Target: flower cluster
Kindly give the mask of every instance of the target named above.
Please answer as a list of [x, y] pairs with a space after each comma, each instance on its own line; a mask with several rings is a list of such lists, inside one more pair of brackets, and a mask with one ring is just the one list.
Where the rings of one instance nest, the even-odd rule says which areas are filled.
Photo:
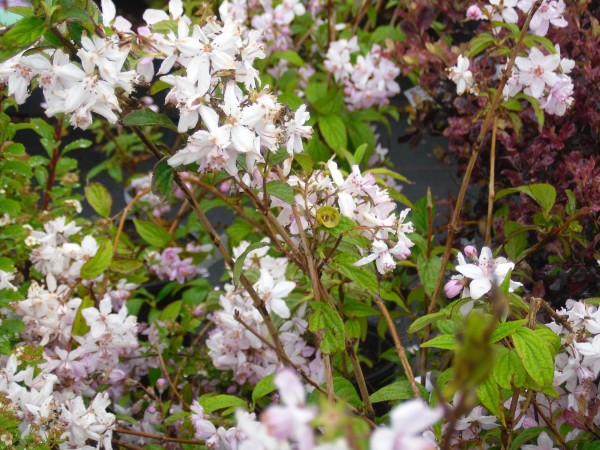
[[515, 67], [504, 89], [504, 97], [512, 97], [522, 91], [538, 100], [541, 106], [547, 113], [562, 116], [573, 103], [573, 92], [574, 86], [569, 74], [575, 64], [573, 60], [560, 57], [560, 49], [557, 45], [555, 53], [545, 55], [535, 47], [531, 48], [527, 57], [517, 57], [515, 61]]
[[[278, 50], [283, 51], [293, 48], [293, 42], [291, 36], [291, 27], [292, 23], [296, 17], [304, 15], [306, 11], [304, 4], [298, 0], [285, 0], [274, 7], [271, 0], [260, 1], [260, 5], [264, 12], [260, 14], [253, 15], [251, 22], [252, 29], [259, 31], [262, 36], [262, 40], [267, 44], [268, 48], [272, 51]], [[247, 3], [252, 4], [249, 0]]]
[[[505, 98], [513, 97], [521, 92], [537, 100], [546, 113], [560, 116], [564, 115], [573, 102], [574, 84], [568, 75], [576, 63], [572, 60], [560, 57], [560, 49], [557, 44], [555, 51], [547, 55], [535, 46], [528, 50], [528, 55], [516, 57], [515, 64], [503, 91]], [[490, 5], [486, 6], [487, 17], [476, 5], [472, 5], [467, 11], [467, 16], [474, 20], [482, 20], [489, 17], [494, 22], [517, 23], [519, 16], [515, 8], [528, 13], [536, 2], [529, 0], [490, 0]], [[569, 25], [563, 16], [566, 4], [561, 0], [544, 0], [532, 17], [530, 24], [531, 33], [542, 36], [547, 34], [550, 25], [560, 28]], [[448, 76], [457, 86], [457, 92], [459, 96], [466, 92], [478, 93], [473, 73], [469, 69], [470, 61], [462, 55], [459, 55], [455, 66], [448, 69]]]
[[[10, 407], [20, 421], [21, 437], [35, 436], [39, 442], [44, 442], [51, 435], [56, 435], [63, 441], [57, 448], [64, 450], [76, 448], [84, 450], [103, 449], [112, 450], [112, 430], [115, 425], [115, 416], [106, 410], [110, 403], [107, 393], [97, 393], [87, 407], [83, 398], [68, 390], [62, 391], [55, 390], [58, 379], [55, 375], [42, 372], [35, 376], [33, 366], [19, 370], [20, 361], [15, 354], [11, 354], [0, 372], [0, 392], [9, 403]], [[5, 433], [2, 438], [4, 443], [10, 448], [14, 437]], [[95, 442], [94, 446], [90, 445], [91, 441]]]
[[[462, 290], [462, 297], [469, 297], [476, 301], [492, 290], [493, 286], [499, 286], [505, 279], [510, 271], [514, 269], [514, 264], [503, 257], [494, 258], [492, 253], [489, 247], [483, 247], [479, 256], [476, 249], [472, 246], [468, 246], [464, 248], [465, 255], [458, 251], [458, 263], [455, 268], [461, 274], [452, 276], [451, 280], [445, 286], [445, 290], [447, 298], [452, 298], [458, 295]], [[523, 285], [510, 279], [509, 292], [512, 292]], [[467, 263], [466, 257], [471, 260], [471, 263]]]
[[25, 241], [28, 246], [32, 247], [30, 259], [35, 269], [45, 276], [49, 286], [56, 286], [57, 280], [61, 280], [68, 284], [76, 280], [80, 277], [81, 268], [85, 262], [95, 255], [98, 249], [98, 245], [94, 237], [90, 235], [84, 237], [79, 245], [69, 239], [77, 235], [82, 229], [73, 222], [67, 223], [66, 217], [60, 217], [44, 224], [44, 231], [31, 230], [29, 236]]
[[365, 55], [358, 55], [354, 63], [351, 59], [352, 55], [359, 51], [356, 36], [349, 40], [342, 39], [331, 43], [325, 57], [324, 65], [326, 70], [333, 75], [335, 80], [344, 84], [345, 102], [350, 110], [359, 109], [366, 109], [373, 106], [380, 106], [388, 104], [389, 99], [400, 93], [400, 87], [395, 80], [400, 74], [400, 70], [384, 53], [379, 45], [374, 44], [369, 52]]
[[81, 39], [82, 48], [76, 53], [80, 61], [76, 64], [69, 56], [59, 49], [26, 56], [22, 53], [0, 64], [0, 81], [9, 84], [9, 95], [14, 95], [17, 103], [22, 104], [29, 95], [29, 87], [34, 78], [43, 90], [46, 102], [46, 113], [49, 117], [62, 113], [71, 114], [71, 126], [86, 129], [92, 122], [92, 112], [101, 115], [110, 123], [116, 123], [118, 118], [116, 113], [121, 111], [117, 95], [118, 91], [130, 94], [138, 80], [138, 75], [134, 70], [122, 71], [132, 46], [120, 41], [118, 35], [102, 38], [96, 35], [88, 36], [84, 33]]
[[[276, 353], [265, 344], [235, 318], [237, 314], [248, 325], [263, 336], [268, 336], [266, 327], [258, 310], [254, 307], [249, 294], [245, 289], [226, 284], [219, 301], [221, 308], [214, 313], [212, 319], [216, 326], [211, 332], [207, 344], [214, 366], [220, 370], [233, 370], [233, 380], [240, 384], [247, 382], [254, 384], [263, 377], [275, 371], [279, 364], [279, 359]], [[314, 380], [319, 382], [323, 380], [323, 369], [320, 354], [308, 345], [302, 337], [309, 326], [304, 318], [305, 307], [299, 308], [293, 316], [285, 300], [295, 287], [295, 283], [286, 280], [285, 275], [288, 262], [286, 258], [277, 258], [267, 255], [268, 248], [264, 247], [249, 252], [244, 261], [243, 270], [259, 270], [260, 277], [254, 287], [268, 310], [285, 319], [279, 326], [279, 335], [287, 357], [293, 362], [304, 368]], [[250, 243], [243, 241], [234, 251], [234, 258], [239, 257], [247, 248]]]
[[[162, 252], [156, 251], [152, 251], [147, 254], [146, 258], [149, 263], [149, 269], [151, 273], [157, 276], [159, 280], [177, 281], [182, 284], [188, 280], [198, 276], [207, 276], [207, 271], [194, 263], [193, 255], [199, 252], [208, 252], [213, 248], [209, 245], [205, 246], [196, 246], [192, 244], [188, 244], [185, 250], [180, 247], [171, 247], [165, 248]], [[190, 256], [182, 258], [182, 252]]]
[[[363, 265], [375, 261], [378, 271], [384, 274], [396, 268], [396, 260], [405, 260], [410, 254], [410, 249], [414, 244], [405, 234], [413, 232], [412, 222], [404, 222], [410, 210], [406, 209], [396, 216], [397, 205], [386, 190], [379, 187], [374, 176], [369, 173], [363, 175], [358, 166], [353, 166], [350, 174], [345, 178], [334, 161], [329, 161], [328, 166], [330, 176], [321, 171], [315, 171], [306, 182], [295, 176], [289, 176], [288, 183], [304, 193], [295, 195], [295, 206], [300, 213], [301, 224], [296, 222], [291, 205], [283, 203], [278, 219], [282, 225], [288, 227], [293, 235], [299, 235], [300, 226], [306, 230], [323, 223], [323, 216], [340, 214], [354, 222], [362, 235], [371, 243], [371, 253], [354, 264]], [[328, 214], [327, 208], [332, 209]]]

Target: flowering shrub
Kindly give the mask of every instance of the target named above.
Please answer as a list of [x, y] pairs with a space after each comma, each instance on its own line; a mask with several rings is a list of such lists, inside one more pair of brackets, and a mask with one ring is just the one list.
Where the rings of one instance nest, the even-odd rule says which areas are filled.
[[[453, 252], [465, 193], [472, 173], [484, 166], [476, 157], [489, 145], [493, 175], [496, 146], [533, 132], [529, 118], [540, 127], [572, 113], [578, 100], [580, 67], [559, 52], [570, 46], [550, 40], [554, 28], [568, 28], [570, 15], [590, 13], [557, 1], [498, 1], [468, 6], [467, 18], [482, 22], [464, 53], [449, 59], [447, 41], [433, 48], [428, 34], [405, 35], [394, 23], [401, 16], [404, 28], [444, 30], [428, 4], [417, 2], [406, 11], [402, 5], [234, 1], [213, 5], [171, 0], [167, 10], [147, 8], [139, 18], [121, 17], [112, 1], [37, 1], [10, 9], [20, 19], [1, 36], [0, 271], [0, 447], [23, 449], [276, 449], [584, 448], [599, 434], [598, 395], [600, 316], [597, 296], [568, 301], [557, 311], [545, 300], [536, 257], [558, 251], [554, 241], [591, 247], [597, 240], [584, 235], [598, 225], [585, 222], [598, 207], [580, 201], [596, 187], [593, 164], [577, 169], [588, 175], [573, 190], [560, 191], [546, 182], [526, 183], [496, 192], [494, 177], [490, 178], [483, 247]], [[399, 191], [406, 178], [387, 167], [373, 124], [399, 118], [389, 100], [400, 92], [397, 77], [432, 65], [456, 84], [455, 107], [478, 121], [474, 145], [442, 247], [435, 232], [433, 199], [413, 202]], [[87, 173], [83, 191], [77, 164], [95, 148], [100, 149], [105, 160]], [[45, 118], [19, 119], [17, 112], [39, 90]], [[35, 155], [18, 140], [27, 132], [36, 136], [46, 155]], [[518, 222], [501, 198], [512, 199], [520, 193], [524, 214]], [[111, 187], [92, 179], [105, 170], [113, 180]], [[434, 100], [437, 93], [424, 91], [420, 101]], [[127, 203], [119, 209], [114, 187]], [[413, 48], [396, 61], [396, 49]], [[527, 240], [529, 231], [540, 237], [534, 244]], [[423, 72], [424, 90], [433, 81]], [[449, 21], [457, 14], [446, 4]]]

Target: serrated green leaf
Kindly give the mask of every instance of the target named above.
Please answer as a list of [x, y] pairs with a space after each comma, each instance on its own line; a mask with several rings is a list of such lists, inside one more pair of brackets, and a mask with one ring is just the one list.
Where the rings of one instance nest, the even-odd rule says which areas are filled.
[[525, 324], [527, 321], [527, 319], [521, 319], [523, 320], [512, 321], [498, 324], [494, 330], [490, 338], [490, 343], [494, 343], [510, 335]]
[[359, 286], [376, 293], [378, 289], [378, 283], [376, 275], [371, 270], [366, 270], [364, 266], [359, 267], [354, 265], [355, 262], [359, 260], [358, 255], [346, 253], [342, 253], [335, 256], [333, 261], [330, 263], [330, 267], [346, 277], [349, 278]]
[[310, 302], [314, 311], [309, 320], [309, 329], [314, 332], [324, 331], [321, 340], [320, 347], [323, 353], [328, 354], [345, 349], [344, 324], [340, 316], [327, 303], [315, 302]]
[[134, 272], [139, 269], [143, 266], [142, 262], [138, 260], [128, 259], [119, 259], [117, 260], [113, 259], [109, 266], [110, 270], [119, 273], [125, 274]]
[[0, 199], [0, 213], [5, 213], [12, 217], [18, 217], [21, 212], [21, 207], [20, 203], [12, 199], [6, 198], [2, 198], [4, 199]]
[[199, 399], [199, 402], [202, 406], [205, 414], [210, 414], [215, 411], [230, 408], [242, 408], [247, 409], [247, 404], [243, 399], [236, 396], [223, 394], [223, 395], [208, 396], [204, 396]]
[[443, 349], [454, 350], [457, 346], [456, 339], [454, 335], [440, 335], [422, 344], [421, 343], [421, 347], [432, 348], [438, 348]]
[[417, 259], [417, 269], [418, 273], [427, 295], [431, 296], [435, 288], [442, 264], [441, 258], [434, 255], [427, 259], [425, 255], [419, 255]]
[[542, 387], [551, 385], [554, 375], [554, 365], [552, 356], [547, 346], [541, 338], [531, 329], [522, 327], [513, 332], [512, 337], [516, 351], [525, 369], [532, 379]]
[[13, 25], [4, 35], [2, 40], [5, 47], [17, 47], [21, 48], [28, 47], [40, 38], [47, 30], [47, 25], [43, 19], [36, 17], [26, 17]]
[[410, 399], [414, 397], [410, 384], [407, 380], [401, 380], [385, 386], [369, 396], [372, 403], [378, 403], [386, 401], [397, 402], [397, 401]]
[[104, 273], [111, 263], [113, 255], [113, 248], [111, 240], [106, 240], [100, 244], [98, 250], [95, 255], [82, 266], [80, 274], [83, 279], [90, 280], [95, 278]]
[[350, 317], [365, 317], [374, 316], [379, 314], [378, 310], [360, 301], [349, 298], [344, 301], [344, 314]]
[[86, 200], [99, 215], [105, 218], [110, 217], [112, 205], [112, 198], [108, 190], [101, 184], [96, 182], [91, 182], [84, 188]]
[[327, 115], [318, 117], [318, 124], [320, 132], [328, 146], [336, 153], [342, 149], [347, 149], [347, 140], [346, 127], [341, 118], [335, 115]]
[[437, 311], [439, 312], [432, 313], [418, 318], [409, 326], [408, 331], [409, 334], [413, 334], [419, 331], [427, 326], [436, 322], [437, 321], [448, 317], [447, 313], [443, 311]]
[[490, 374], [476, 389], [476, 393], [479, 400], [483, 406], [500, 419], [503, 424], [504, 422], [504, 418], [503, 411], [501, 407], [501, 400], [498, 386], [494, 378]]
[[512, 439], [510, 447], [510, 450], [517, 450], [522, 448], [524, 444], [538, 437], [541, 432], [547, 432], [547, 428], [543, 427], [533, 427], [524, 429]]
[[179, 420], [184, 419], [190, 415], [190, 412], [186, 411], [179, 411], [170, 416], [165, 419], [165, 425], [169, 426], [170, 425], [175, 422]]
[[151, 245], [161, 248], [166, 247], [172, 240], [172, 236], [165, 229], [158, 225], [148, 221], [134, 219], [134, 225], [138, 233], [142, 239]]
[[338, 397], [346, 401], [351, 405], [355, 407], [361, 407], [362, 403], [361, 399], [354, 386], [350, 381], [342, 377], [334, 377], [333, 380], [334, 394]]
[[556, 200], [556, 190], [552, 185], [544, 183], [539, 183], [504, 189], [498, 192], [495, 197], [495, 201], [507, 195], [515, 193], [523, 193], [529, 196], [539, 204], [542, 210], [543, 216], [547, 218], [554, 205]]
[[465, 55], [470, 58], [477, 56], [490, 46], [495, 43], [495, 38], [491, 34], [485, 33], [480, 33], [475, 36], [470, 42], [469, 49]]
[[178, 318], [181, 311], [182, 305], [182, 300], [178, 300], [167, 305], [160, 315], [160, 320], [164, 322], [174, 321]]
[[146, 108], [133, 111], [124, 117], [123, 117], [122, 121], [125, 126], [157, 126], [166, 128], [171, 130], [177, 132], [177, 128], [170, 118], [163, 114], [157, 113], [149, 108]]
[[174, 173], [172, 168], [168, 163], [169, 157], [164, 157], [154, 166], [151, 185], [152, 187], [152, 192], [160, 198], [171, 198], [173, 191], [173, 187]]
[[287, 183], [278, 180], [275, 180], [267, 182], [266, 187], [267, 193], [272, 196], [280, 199], [289, 204], [294, 204], [294, 191], [292, 187]]

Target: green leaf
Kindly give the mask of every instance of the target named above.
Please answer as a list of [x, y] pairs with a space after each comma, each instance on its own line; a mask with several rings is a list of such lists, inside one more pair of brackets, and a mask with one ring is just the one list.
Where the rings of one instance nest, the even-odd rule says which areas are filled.
[[180, 411], [175, 413], [167, 418], [166, 418], [164, 423], [168, 426], [175, 422], [179, 420], [184, 419], [190, 415], [190, 411]]
[[294, 154], [294, 158], [298, 163], [301, 167], [305, 174], [310, 175], [313, 171], [314, 162], [313, 161], [310, 155], [302, 153]]
[[110, 217], [112, 205], [112, 198], [108, 190], [101, 184], [96, 182], [92, 182], [86, 186], [84, 190], [87, 201], [98, 214], [103, 217], [106, 218]]
[[94, 302], [89, 296], [83, 297], [83, 299], [79, 307], [74, 320], [71, 333], [74, 336], [83, 336], [88, 332], [90, 328], [87, 323], [81, 312], [83, 310], [92, 307], [96, 307]]
[[440, 320], [448, 317], [448, 314], [444, 311], [437, 311], [439, 312], [432, 313], [418, 318], [409, 326], [408, 330], [408, 334], [413, 334], [419, 331], [427, 326], [436, 322]]
[[148, 221], [134, 219], [134, 225], [138, 233], [142, 239], [151, 245], [161, 248], [165, 247], [172, 241], [172, 236], [165, 229], [158, 225]]
[[143, 262], [138, 260], [130, 259], [113, 259], [109, 266], [110, 270], [119, 273], [125, 274], [134, 272], [139, 269], [143, 266]]
[[12, 217], [18, 217], [21, 212], [21, 207], [20, 203], [12, 199], [6, 198], [2, 198], [4, 199], [0, 199], [0, 212], [5, 213]]
[[174, 302], [167, 305], [160, 315], [160, 320], [164, 322], [174, 321], [178, 318], [181, 311], [182, 305], [182, 299]]
[[422, 344], [421, 343], [421, 347], [432, 348], [437, 348], [444, 349], [453, 350], [457, 347], [457, 343], [454, 335], [440, 335]]
[[312, 104], [316, 111], [322, 116], [335, 114], [339, 112], [343, 107], [344, 103], [344, 98], [342, 92], [338, 89], [330, 89], [327, 93]]
[[333, 261], [328, 265], [336, 271], [355, 282], [359, 286], [373, 292], [378, 292], [378, 283], [376, 275], [371, 271], [366, 269], [364, 266], [360, 267], [354, 265], [355, 262], [359, 260], [358, 255], [346, 253], [342, 253], [335, 256]]
[[309, 320], [309, 329], [314, 332], [323, 331], [320, 347], [323, 353], [328, 354], [344, 350], [345, 348], [344, 325], [342, 320], [338, 314], [327, 303], [317, 302], [310, 302], [314, 311]]
[[538, 437], [541, 432], [547, 432], [547, 428], [543, 427], [533, 427], [524, 429], [511, 441], [510, 450], [517, 450], [522, 448], [524, 444]]
[[157, 113], [149, 108], [145, 108], [133, 111], [124, 117], [122, 121], [125, 126], [157, 126], [166, 128], [171, 130], [177, 132], [177, 128], [170, 118], [163, 114]]
[[529, 102], [533, 109], [540, 129], [544, 126], [545, 118], [544, 112], [540, 105], [539, 100], [531, 96], [527, 95], [523, 93], [519, 93], [516, 98], [524, 98]]
[[4, 35], [2, 40], [5, 47], [28, 47], [40, 38], [47, 30], [47, 25], [43, 19], [36, 17], [26, 17], [13, 25]]
[[267, 193], [272, 196], [280, 199], [289, 204], [294, 204], [294, 191], [292, 187], [287, 183], [277, 180], [267, 182], [266, 187]]
[[546, 344], [548, 348], [552, 355], [556, 355], [560, 349], [561, 345], [561, 339], [558, 335], [545, 325], [539, 325], [534, 331]]
[[510, 111], [515, 111], [517, 112], [522, 111], [523, 108], [521, 104], [517, 99], [513, 98], [509, 98], [509, 99], [502, 102], [501, 106]]
[[438, 256], [431, 256], [428, 260], [425, 255], [419, 255], [417, 259], [417, 270], [424, 287], [426, 294], [430, 296], [433, 294], [441, 268], [442, 262]]
[[478, 55], [493, 44], [495, 43], [495, 38], [491, 35], [487, 33], [481, 33], [474, 37], [471, 41], [469, 46], [469, 50], [467, 51], [466, 56], [471, 58]]
[[556, 201], [556, 190], [552, 185], [544, 183], [534, 184], [504, 189], [498, 192], [495, 197], [495, 201], [507, 195], [515, 193], [523, 193], [529, 196], [538, 203], [541, 207], [544, 217], [548, 217], [548, 216]]
[[382, 388], [370, 395], [371, 403], [378, 403], [387, 401], [398, 402], [396, 401], [411, 399], [414, 397], [410, 384], [407, 380], [399, 380]]
[[510, 335], [518, 329], [522, 327], [527, 321], [527, 319], [521, 319], [523, 320], [512, 321], [498, 324], [494, 330], [490, 338], [490, 343], [494, 343]]
[[543, 387], [551, 385], [554, 377], [554, 365], [552, 356], [547, 346], [541, 338], [531, 329], [522, 327], [515, 331], [512, 336], [516, 351], [527, 372], [534, 381]]
[[476, 389], [477, 396], [482, 405], [495, 415], [500, 418], [504, 424], [504, 417], [500, 401], [500, 394], [497, 383], [490, 374]]
[[290, 50], [285, 51], [280, 51], [274, 52], [271, 56], [278, 59], [285, 59], [291, 64], [295, 66], [300, 67], [304, 66], [305, 64], [303, 60], [297, 52]]
[[252, 401], [255, 403], [262, 398], [271, 393], [277, 389], [276, 385], [274, 383], [274, 378], [275, 374], [269, 374], [258, 381], [253, 390], [252, 395]]
[[357, 407], [362, 406], [362, 402], [353, 384], [348, 380], [342, 377], [334, 377], [333, 382], [334, 392], [336, 396], [347, 401], [351, 405]]
[[256, 242], [249, 245], [243, 253], [235, 260], [233, 270], [233, 279], [234, 285], [238, 285], [240, 277], [244, 264], [244, 262], [248, 254], [254, 250], [270, 245], [268, 243], [262, 242]]
[[347, 298], [344, 302], [344, 309], [343, 307], [344, 314], [350, 317], [365, 317], [374, 316], [379, 314], [378, 310], [368, 305], [361, 301], [356, 300], [351, 298]]
[[366, 143], [364, 143], [361, 145], [355, 150], [354, 155], [354, 159], [357, 165], [360, 165], [368, 147]]
[[244, 399], [231, 395], [216, 395], [214, 396], [204, 396], [199, 399], [199, 403], [202, 405], [205, 414], [210, 414], [215, 411], [234, 407], [239, 407], [247, 410], [247, 405]]
[[163, 157], [154, 167], [152, 177], [152, 192], [160, 198], [171, 198], [173, 191], [173, 187], [174, 173], [172, 168], [168, 163], [169, 157]]
[[516, 261], [525, 250], [527, 248], [528, 242], [527, 234], [528, 228], [526, 228], [517, 222], [513, 221], [506, 221], [504, 225], [504, 234], [506, 238], [506, 242], [504, 245], [504, 249], [507, 255], [512, 261]]
[[62, 150], [62, 155], [64, 155], [73, 150], [80, 149], [88, 148], [92, 145], [92, 141], [88, 139], [76, 139], [65, 146]]
[[90, 280], [95, 278], [102, 274], [109, 266], [112, 260], [113, 254], [113, 250], [112, 241], [106, 240], [100, 244], [98, 250], [95, 255], [82, 266], [81, 271], [81, 276], [83, 279]]
[[403, 182], [409, 184], [415, 184], [404, 176], [394, 171], [387, 168], [379, 167], [375, 168], [369, 169], [365, 172], [383, 176], [387, 176]]
[[330, 148], [337, 153], [339, 150], [347, 148], [347, 141], [346, 128], [341, 118], [335, 115], [327, 115], [318, 117], [318, 126], [323, 138]]
[[305, 94], [310, 103], [313, 104], [317, 102], [318, 100], [326, 95], [328, 91], [328, 87], [326, 83], [320, 82], [312, 82], [307, 85], [305, 90]]

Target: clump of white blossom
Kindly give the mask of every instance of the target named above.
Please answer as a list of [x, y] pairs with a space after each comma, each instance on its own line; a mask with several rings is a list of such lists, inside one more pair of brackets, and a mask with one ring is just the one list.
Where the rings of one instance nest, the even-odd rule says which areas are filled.
[[389, 104], [389, 99], [399, 94], [400, 90], [399, 84], [395, 81], [400, 74], [400, 70], [394, 62], [390, 60], [379, 45], [374, 44], [369, 52], [365, 55], [358, 55], [353, 63], [352, 56], [360, 51], [356, 36], [349, 40], [343, 39], [331, 42], [325, 57], [324, 64], [325, 69], [333, 75], [334, 79], [344, 85], [345, 101], [350, 110], [359, 109], [366, 109], [373, 106], [381, 106]]
[[[535, 47], [529, 49], [526, 56], [517, 56], [511, 73], [503, 91], [505, 99], [515, 96], [521, 92], [536, 99], [544, 111], [549, 114], [563, 116], [572, 105], [574, 85], [569, 75], [575, 64], [573, 60], [560, 57], [560, 49], [557, 44], [554, 52], [543, 51]], [[476, 5], [471, 5], [467, 11], [467, 17], [473, 20], [484, 20], [489, 18], [493, 21], [511, 24], [517, 23], [519, 19], [518, 9], [525, 13], [529, 12], [536, 2], [532, 0], [490, 0], [484, 12]], [[534, 35], [545, 36], [548, 32], [550, 25], [556, 28], [563, 28], [568, 24], [563, 15], [566, 6], [563, 0], [544, 0], [533, 15], [529, 27]], [[465, 92], [477, 92], [476, 82], [470, 67], [469, 59], [459, 54], [455, 66], [448, 68], [448, 76], [457, 86], [457, 92], [460, 96]], [[500, 28], [496, 28], [494, 32], [499, 32]]]
[[[215, 367], [222, 370], [232, 370], [234, 381], [239, 384], [247, 383], [255, 384], [262, 378], [275, 372], [280, 363], [277, 353], [267, 346], [241, 323], [235, 319], [236, 313], [248, 325], [262, 336], [268, 336], [268, 331], [259, 312], [253, 305], [251, 297], [245, 289], [226, 284], [219, 301], [220, 309], [213, 313], [212, 320], [216, 326], [211, 332], [206, 344]], [[250, 251], [244, 261], [243, 270], [257, 270], [260, 275], [254, 287], [268, 311], [284, 319], [278, 327], [279, 336], [286, 355], [291, 361], [304, 369], [316, 382], [324, 381], [324, 372], [320, 352], [308, 345], [303, 337], [307, 330], [308, 324], [304, 317], [306, 306], [300, 307], [292, 314], [286, 300], [296, 286], [294, 282], [287, 280], [285, 275], [288, 264], [287, 258], [278, 258], [267, 255], [268, 246]], [[250, 243], [243, 241], [234, 250], [234, 258], [239, 257], [247, 248]]]

